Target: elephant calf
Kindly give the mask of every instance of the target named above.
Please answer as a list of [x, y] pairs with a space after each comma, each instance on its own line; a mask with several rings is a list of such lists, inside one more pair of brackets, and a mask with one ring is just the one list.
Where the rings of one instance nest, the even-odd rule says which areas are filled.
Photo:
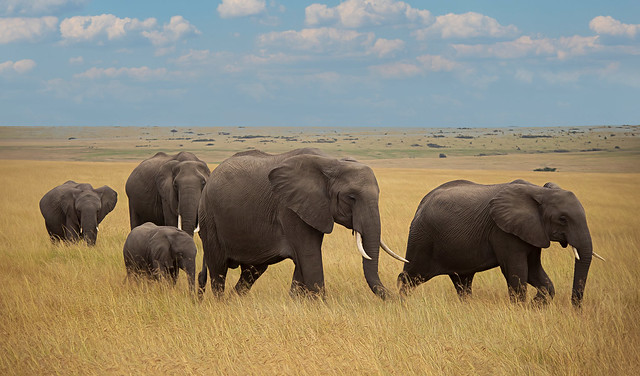
[[76, 241], [83, 239], [90, 245], [94, 245], [97, 239], [98, 225], [114, 208], [117, 202], [117, 194], [114, 190], [107, 186], [94, 189], [90, 184], [84, 184], [68, 181], [47, 192], [39, 202], [40, 209], [45, 221], [46, 228], [52, 241], [62, 240], [69, 241]]
[[175, 285], [180, 268], [187, 273], [190, 290], [195, 291], [195, 259], [197, 251], [194, 241], [188, 233], [171, 226], [159, 226], [148, 222], [131, 230], [125, 242], [123, 252], [125, 265], [127, 270], [127, 277], [133, 275], [144, 275], [154, 279], [170, 277]]
[[546, 302], [555, 295], [554, 287], [541, 264], [541, 249], [549, 247], [552, 240], [558, 242], [564, 247], [571, 246], [576, 258], [571, 302], [577, 307], [581, 304], [588, 272], [594, 252], [584, 209], [574, 193], [562, 189], [553, 183], [547, 183], [543, 188], [520, 179], [506, 184], [484, 185], [462, 180], [444, 183], [426, 195], [422, 200], [411, 224], [406, 256], [409, 261], [398, 279], [401, 294], [405, 294], [414, 287], [438, 275], [449, 275], [458, 293], [462, 297], [470, 294], [472, 281], [475, 273], [499, 266], [507, 282], [512, 301], [524, 301], [526, 296], [526, 283], [539, 289], [534, 301]]

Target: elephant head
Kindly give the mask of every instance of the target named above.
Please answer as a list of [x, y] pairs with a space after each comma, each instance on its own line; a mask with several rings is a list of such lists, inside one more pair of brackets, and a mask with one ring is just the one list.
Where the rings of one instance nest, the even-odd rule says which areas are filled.
[[70, 234], [75, 238], [80, 236], [90, 245], [94, 245], [97, 237], [98, 226], [108, 213], [113, 210], [117, 202], [117, 194], [114, 190], [107, 186], [94, 189], [88, 184], [79, 184], [76, 189], [72, 190], [70, 197], [68, 197], [63, 205], [63, 209], [67, 217], [67, 223], [72, 223], [74, 228], [78, 228], [81, 232], [77, 234]]
[[273, 190], [280, 199], [283, 205], [294, 212], [308, 225], [325, 234], [332, 232], [334, 222], [340, 224], [356, 233], [358, 248], [363, 257], [363, 267], [366, 280], [372, 292], [384, 299], [389, 293], [380, 280], [378, 270], [379, 249], [381, 245], [381, 225], [378, 205], [379, 188], [373, 172], [368, 166], [349, 159], [338, 160], [323, 156], [306, 154], [291, 157], [269, 172], [269, 179]]
[[174, 223], [173, 218], [177, 219], [177, 227], [183, 230], [192, 236], [197, 227], [198, 207], [202, 190], [210, 173], [209, 169], [204, 162], [198, 161], [183, 161], [171, 160], [164, 164], [160, 169], [156, 176], [156, 182], [157, 188], [163, 202], [163, 209], [165, 212], [165, 222], [168, 216], [172, 220], [167, 225]]
[[[195, 271], [196, 265], [195, 261], [197, 249], [191, 236], [184, 232], [175, 228], [171, 228], [166, 231], [159, 231], [154, 234], [149, 241], [149, 250], [151, 258], [154, 262], [155, 269], [160, 269], [159, 272], [164, 272], [174, 268], [182, 269], [187, 275], [190, 290], [195, 293]], [[175, 277], [177, 277], [178, 270], [174, 270]]]
[[543, 187], [526, 184], [510, 184], [500, 191], [490, 202], [490, 214], [496, 224], [501, 230], [514, 235], [535, 247], [546, 248], [550, 246], [550, 241], [557, 241], [564, 247], [571, 246], [575, 254], [575, 263], [572, 296], [572, 302], [574, 306], [580, 306], [593, 253], [592, 241], [587, 223], [585, 212], [580, 202], [572, 192], [564, 190], [553, 183], [548, 183]]

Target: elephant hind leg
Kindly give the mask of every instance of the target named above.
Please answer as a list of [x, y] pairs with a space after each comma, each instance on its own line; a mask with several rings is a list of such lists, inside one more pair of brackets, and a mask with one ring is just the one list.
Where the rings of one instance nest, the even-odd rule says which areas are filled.
[[259, 265], [256, 266], [252, 265], [244, 265], [244, 263], [241, 267], [241, 274], [239, 280], [235, 286], [235, 290], [238, 295], [243, 295], [249, 292], [249, 291], [258, 278], [265, 272], [268, 266], [267, 264]]
[[472, 294], [472, 283], [475, 273], [461, 274], [453, 273], [448, 275], [453, 283], [457, 293], [460, 299], [463, 300], [468, 297]]

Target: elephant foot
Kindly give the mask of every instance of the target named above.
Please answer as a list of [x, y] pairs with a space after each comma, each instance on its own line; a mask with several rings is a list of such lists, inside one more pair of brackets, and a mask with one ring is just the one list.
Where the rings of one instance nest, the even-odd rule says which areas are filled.
[[290, 297], [294, 299], [315, 299], [324, 301], [326, 296], [324, 287], [317, 287], [313, 290], [298, 282], [294, 281], [291, 285], [289, 293]]

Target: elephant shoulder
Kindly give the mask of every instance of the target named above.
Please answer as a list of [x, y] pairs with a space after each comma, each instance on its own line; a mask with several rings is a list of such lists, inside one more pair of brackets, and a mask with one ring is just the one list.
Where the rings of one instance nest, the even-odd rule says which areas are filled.
[[460, 180], [456, 180], [448, 182], [447, 182], [434, 189], [434, 191], [439, 190], [444, 190], [454, 188], [473, 186], [478, 186], [479, 184], [472, 182], [468, 180], [458, 179]]

